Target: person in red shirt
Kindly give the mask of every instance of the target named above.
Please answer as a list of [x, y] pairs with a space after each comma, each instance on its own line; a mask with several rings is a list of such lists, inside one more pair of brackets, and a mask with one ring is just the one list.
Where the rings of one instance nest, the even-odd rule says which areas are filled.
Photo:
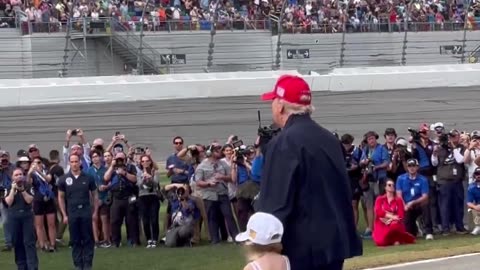
[[402, 198], [396, 196], [395, 191], [395, 184], [392, 179], [388, 179], [386, 183], [386, 194], [378, 197], [375, 202], [375, 218], [373, 236], [373, 240], [377, 246], [385, 246], [415, 243], [415, 237], [407, 232], [403, 222], [405, 211], [405, 206]]

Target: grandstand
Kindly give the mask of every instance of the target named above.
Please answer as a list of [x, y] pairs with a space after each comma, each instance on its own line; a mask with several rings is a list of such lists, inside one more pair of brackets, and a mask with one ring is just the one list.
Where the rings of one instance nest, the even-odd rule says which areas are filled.
[[362, 0], [257, 0], [253, 1], [235, 0], [171, 0], [116, 1], [78, 0], [71, 1], [43, 0], [28, 1], [16, 0], [0, 0], [0, 78], [24, 78], [94, 76], [103, 76], [127, 74], [150, 74], [269, 70], [276, 69], [297, 69], [304, 74], [312, 71], [325, 72], [337, 67], [415, 65], [420, 64], [446, 64], [476, 62], [480, 40], [476, 25], [479, 17], [477, 1], [427, 0], [404, 1]]

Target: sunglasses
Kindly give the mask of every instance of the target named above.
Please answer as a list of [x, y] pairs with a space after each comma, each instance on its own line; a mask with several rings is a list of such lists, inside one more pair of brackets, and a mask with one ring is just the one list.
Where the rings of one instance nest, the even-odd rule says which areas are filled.
[[184, 143], [182, 142], [174, 142], [175, 145], [182, 145]]
[[416, 165], [414, 164], [408, 164], [407, 167], [416, 167]]
[[31, 153], [39, 151], [37, 150], [39, 149], [33, 148], [28, 151]]
[[390, 183], [385, 186], [389, 187], [393, 187], [394, 185]]

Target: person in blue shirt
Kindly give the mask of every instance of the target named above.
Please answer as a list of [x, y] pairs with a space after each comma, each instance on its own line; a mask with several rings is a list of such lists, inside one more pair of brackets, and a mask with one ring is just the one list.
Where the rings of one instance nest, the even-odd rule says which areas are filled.
[[254, 198], [258, 193], [260, 188], [260, 178], [258, 174], [261, 173], [258, 163], [262, 160], [256, 160], [256, 173], [255, 177], [252, 177], [252, 165], [247, 160], [247, 158], [242, 156], [235, 152], [232, 158], [231, 172], [232, 178], [232, 183], [237, 184], [237, 191], [236, 196], [237, 200], [236, 209], [238, 222], [240, 230], [244, 231], [248, 222], [249, 217], [254, 213], [252, 202]]
[[[92, 161], [92, 165], [87, 169], [87, 174], [93, 177], [94, 180], [97, 187], [98, 201], [98, 208], [94, 212], [99, 215], [92, 217], [94, 238], [97, 247], [107, 248], [111, 246], [110, 239], [110, 205], [108, 195], [108, 190], [109, 186], [104, 180], [104, 176], [107, 169], [103, 164], [103, 156], [101, 152], [95, 149], [90, 153], [90, 157]], [[101, 227], [102, 231], [100, 231], [99, 224], [99, 219], [101, 222]], [[101, 238], [104, 241], [100, 241]]]
[[480, 235], [480, 167], [477, 167], [474, 172], [472, 177], [475, 181], [469, 185], [467, 192], [467, 203], [468, 211], [472, 213], [475, 227], [471, 233], [473, 235]]
[[[418, 217], [422, 216], [425, 218], [424, 212], [428, 210], [428, 196], [429, 188], [428, 179], [418, 173], [419, 167], [419, 163], [417, 159], [409, 159], [407, 162], [408, 173], [399, 176], [396, 183], [397, 196], [403, 199], [405, 206], [405, 217], [404, 221], [407, 232], [415, 236], [418, 234], [418, 228], [416, 224]], [[426, 240], [433, 240], [433, 230], [431, 226], [427, 226], [425, 229], [427, 235]]]
[[3, 201], [4, 197], [5, 197], [7, 192], [11, 189], [12, 180], [10, 176], [10, 171], [5, 167], [0, 167], [0, 221], [3, 225], [3, 229], [5, 241], [5, 247], [3, 247], [2, 251], [11, 251], [13, 246], [12, 242], [12, 238], [11, 229], [9, 225], [8, 209], [7, 205]]
[[365, 190], [363, 195], [364, 199], [363, 203], [365, 206], [367, 214], [368, 226], [363, 236], [365, 238], [370, 238], [372, 234], [374, 218], [374, 203], [377, 196], [385, 194], [385, 186], [387, 173], [387, 169], [390, 163], [389, 153], [387, 148], [377, 142], [379, 135], [373, 131], [369, 131], [364, 136], [364, 140], [366, 143], [361, 157], [360, 166], [363, 167], [367, 176], [369, 184], [369, 188]]

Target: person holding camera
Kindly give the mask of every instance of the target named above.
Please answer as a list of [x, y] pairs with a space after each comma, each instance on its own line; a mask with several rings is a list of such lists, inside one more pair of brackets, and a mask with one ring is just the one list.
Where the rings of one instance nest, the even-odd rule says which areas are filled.
[[12, 173], [9, 160], [9, 154], [5, 151], [1, 150], [0, 153], [0, 204], [0, 220], [3, 225], [3, 229], [5, 240], [5, 245], [2, 249], [2, 251], [11, 251], [12, 247], [13, 247], [12, 240], [11, 228], [9, 224], [8, 208], [7, 205], [2, 203], [4, 198], [11, 187], [12, 181], [11, 177]]
[[13, 182], [4, 200], [5, 203], [8, 207], [9, 216], [12, 230], [15, 259], [15, 263], [19, 269], [38, 270], [38, 260], [35, 243], [36, 242], [34, 230], [32, 208], [32, 203], [34, 198], [30, 191], [30, 189], [26, 187], [27, 184], [22, 169], [16, 168], [18, 169], [13, 170], [12, 178]]
[[398, 137], [395, 141], [395, 145], [392, 156], [391, 162], [389, 167], [390, 179], [395, 181], [400, 175], [405, 174], [408, 170], [407, 161], [415, 156], [415, 153], [410, 152], [408, 148], [408, 141], [402, 137]]
[[81, 157], [72, 153], [69, 158], [69, 165], [70, 171], [59, 179], [58, 188], [59, 192], [58, 196], [59, 206], [63, 216], [63, 220], [64, 224], [68, 224], [70, 239], [72, 250], [72, 259], [76, 270], [91, 270], [93, 263], [95, 245], [93, 233], [92, 222], [93, 217], [97, 216], [98, 206], [98, 199], [97, 188], [94, 178], [81, 170]]
[[[47, 170], [41, 159], [37, 157], [32, 160], [31, 167], [27, 175], [27, 181], [32, 187], [32, 192], [34, 196], [33, 209], [37, 238], [40, 248], [51, 253], [56, 251], [56, 211], [55, 196], [53, 189], [52, 176]], [[47, 220], [48, 234], [48, 240], [45, 231], [45, 219]]]
[[385, 146], [378, 143], [379, 135], [373, 131], [369, 131], [364, 135], [364, 139], [366, 142], [359, 165], [363, 167], [363, 176], [364, 178], [363, 183], [365, 184], [363, 197], [367, 214], [368, 225], [363, 236], [365, 238], [371, 238], [373, 229], [374, 217], [374, 205], [376, 197], [385, 193], [385, 186], [387, 174], [387, 169], [390, 163], [390, 160], [388, 150]]
[[116, 154], [112, 163], [105, 173], [104, 179], [110, 186], [109, 190], [112, 194], [112, 202], [110, 214], [111, 218], [111, 225], [112, 241], [115, 246], [119, 247], [121, 243], [121, 227], [125, 218], [128, 240], [130, 245], [135, 246], [140, 244], [139, 235], [139, 220], [138, 218], [136, 186], [137, 180], [137, 170], [134, 164], [127, 164], [126, 155], [122, 152]]
[[171, 204], [172, 216], [172, 224], [166, 233], [165, 244], [168, 247], [177, 247], [191, 245], [191, 241], [194, 233], [194, 228], [195, 222], [199, 217], [199, 212], [193, 199], [190, 198], [190, 190], [187, 184], [170, 184], [165, 186], [164, 190], [170, 195], [168, 197]]
[[474, 174], [473, 174], [476, 169], [478, 166], [475, 162], [479, 157], [480, 159], [480, 131], [476, 130], [475, 130], [470, 134], [471, 140], [468, 146], [465, 151], [464, 156], [464, 163], [468, 169], [468, 173], [469, 183], [474, 183], [475, 181]]
[[111, 246], [110, 239], [110, 202], [108, 192], [109, 187], [104, 178], [107, 168], [102, 165], [103, 154], [100, 150], [95, 149], [90, 152], [90, 158], [92, 161], [92, 165], [87, 169], [87, 174], [94, 178], [97, 187], [98, 201], [98, 208], [94, 212], [98, 214], [92, 218], [92, 222], [94, 238], [95, 243], [97, 247], [108, 248]]
[[159, 237], [159, 212], [160, 208], [159, 187], [159, 180], [154, 167], [153, 161], [149, 155], [144, 154], [140, 158], [140, 163], [137, 184], [139, 188], [139, 209], [141, 214], [144, 233], [147, 243], [147, 248], [156, 248]]
[[221, 149], [221, 145], [215, 144], [210, 144], [206, 151], [207, 158], [200, 163], [196, 169], [195, 174], [195, 183], [202, 199], [204, 203], [208, 220], [208, 227], [212, 245], [214, 244], [220, 243], [219, 232], [220, 225], [219, 222], [223, 222], [223, 219], [219, 221], [219, 214], [222, 214], [227, 225], [228, 231], [233, 239], [238, 233], [238, 229], [235, 222], [228, 197], [228, 192], [227, 183], [231, 181], [230, 173], [228, 170], [228, 165], [221, 161], [222, 156]]
[[443, 234], [447, 236], [450, 232], [450, 225], [452, 221], [455, 225], [457, 233], [462, 234], [468, 233], [464, 227], [463, 221], [464, 211], [464, 204], [465, 194], [463, 186], [463, 181], [465, 177], [464, 156], [465, 148], [459, 143], [460, 137], [460, 133], [456, 130], [451, 130], [448, 134], [448, 142], [435, 146], [431, 159], [432, 165], [437, 167], [437, 182], [439, 186], [440, 206], [440, 215], [442, 226]]
[[[81, 157], [81, 166], [83, 172], [87, 172], [91, 162], [90, 157], [90, 146], [84, 135], [84, 131], [81, 129], [75, 129], [71, 130], [69, 129], [66, 133], [66, 141], [63, 147], [63, 154], [64, 158], [65, 170], [67, 172], [70, 170], [69, 165], [69, 159], [70, 155], [77, 155]], [[74, 144], [69, 148], [73, 136], [78, 136], [80, 141], [78, 144]]]
[[[237, 188], [236, 196], [237, 200], [236, 208], [237, 212], [237, 220], [241, 231], [245, 231], [247, 223], [249, 218], [254, 212], [252, 204], [254, 197], [259, 193], [260, 187], [260, 179], [252, 179], [251, 174], [252, 167], [245, 157], [242, 152], [238, 153], [240, 150], [235, 151], [232, 160], [231, 171], [232, 183], [236, 184]], [[250, 150], [246, 153], [250, 154]]]

